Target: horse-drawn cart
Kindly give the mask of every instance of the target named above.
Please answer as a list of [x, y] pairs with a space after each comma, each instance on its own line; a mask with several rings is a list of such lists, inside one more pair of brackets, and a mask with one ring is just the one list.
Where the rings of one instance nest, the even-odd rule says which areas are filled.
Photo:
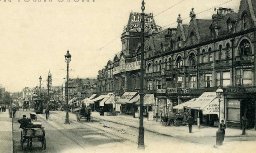
[[29, 126], [24, 128], [22, 128], [21, 134], [21, 138], [20, 140], [22, 151], [25, 147], [25, 142], [26, 144], [28, 149], [30, 149], [32, 148], [32, 144], [34, 140], [36, 140], [40, 142], [41, 142], [41, 148], [45, 150], [46, 149], [46, 145], [45, 132], [44, 127], [42, 127], [41, 123], [37, 123], [35, 122], [34, 121], [33, 126]]

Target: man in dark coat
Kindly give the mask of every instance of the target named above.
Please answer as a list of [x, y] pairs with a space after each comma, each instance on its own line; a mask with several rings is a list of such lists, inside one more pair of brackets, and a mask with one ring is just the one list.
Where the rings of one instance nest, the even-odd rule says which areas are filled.
[[247, 125], [247, 120], [246, 115], [243, 115], [242, 120], [242, 135], [245, 135], [247, 133], [245, 132]]
[[190, 114], [188, 117], [188, 122], [187, 120], [189, 128], [189, 133], [192, 133], [192, 126], [194, 122], [194, 120], [192, 116]]
[[223, 136], [222, 134], [222, 143], [224, 141], [225, 133], [226, 126], [223, 119], [222, 121], [221, 119], [220, 128], [219, 126], [221, 133], [222, 131]]
[[31, 119], [30, 121], [27, 117], [26, 119], [26, 115], [23, 115], [23, 118], [18, 120], [18, 121], [20, 124], [20, 128], [24, 128], [28, 127], [31, 123]]

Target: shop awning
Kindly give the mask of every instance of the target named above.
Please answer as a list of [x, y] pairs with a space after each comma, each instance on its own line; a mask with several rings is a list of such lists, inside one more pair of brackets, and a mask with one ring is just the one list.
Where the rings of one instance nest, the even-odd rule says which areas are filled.
[[[147, 105], [154, 105], [155, 103], [155, 99], [154, 94], [145, 94], [143, 100], [144, 98], [144, 106]], [[140, 96], [138, 93], [136, 96], [129, 101], [129, 103], [136, 103], [136, 105], [139, 105], [140, 103]]]
[[72, 104], [73, 103], [78, 99], [75, 97], [73, 98], [70, 100], [69, 100], [68, 104]]
[[201, 110], [211, 103], [216, 97], [216, 93], [214, 92], [205, 92], [192, 103], [187, 107], [191, 107], [189, 108], [193, 109]]
[[115, 95], [112, 93], [107, 93], [109, 94], [105, 95], [105, 97], [101, 100], [99, 104], [100, 106], [104, 106], [105, 103], [113, 96]]
[[93, 99], [90, 99], [94, 102], [104, 99], [104, 98], [108, 96], [106, 95], [101, 95]]
[[111, 95], [105, 102], [105, 104], [114, 104], [115, 102], [115, 95]]
[[88, 99], [92, 99], [96, 97], [96, 94], [92, 94]]
[[197, 99], [195, 98], [192, 99], [186, 102], [180, 104], [173, 107], [173, 109], [180, 109], [178, 110], [183, 109], [185, 108], [183, 107], [188, 107]]
[[116, 103], [119, 104], [124, 104], [129, 103], [129, 101], [138, 93], [136, 92], [125, 92], [117, 101]]

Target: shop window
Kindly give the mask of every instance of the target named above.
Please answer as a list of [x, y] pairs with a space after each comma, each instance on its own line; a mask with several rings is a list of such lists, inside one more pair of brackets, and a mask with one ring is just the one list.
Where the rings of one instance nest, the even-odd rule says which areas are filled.
[[229, 99], [231, 100], [227, 101], [227, 120], [230, 121], [240, 121], [240, 101], [237, 100], [233, 100]]

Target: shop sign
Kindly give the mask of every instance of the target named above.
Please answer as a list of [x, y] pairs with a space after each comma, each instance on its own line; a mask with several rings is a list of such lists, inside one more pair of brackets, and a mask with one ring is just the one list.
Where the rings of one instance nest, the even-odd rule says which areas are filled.
[[142, 62], [138, 61], [134, 61], [136, 62], [126, 63], [122, 63], [124, 62], [120, 63], [120, 66], [114, 67], [113, 70], [113, 74], [116, 74], [127, 71], [131, 71], [140, 69], [140, 63]]
[[219, 104], [218, 104], [214, 103], [216, 104], [211, 104], [207, 107], [205, 111], [208, 113], [206, 114], [218, 114], [219, 112]]
[[157, 93], [166, 93], [166, 89], [157, 89]]
[[228, 102], [228, 107], [235, 108], [240, 108], [240, 101], [236, 100], [231, 100], [229, 101]]
[[167, 88], [167, 93], [170, 94], [176, 94], [177, 92], [177, 88]]

